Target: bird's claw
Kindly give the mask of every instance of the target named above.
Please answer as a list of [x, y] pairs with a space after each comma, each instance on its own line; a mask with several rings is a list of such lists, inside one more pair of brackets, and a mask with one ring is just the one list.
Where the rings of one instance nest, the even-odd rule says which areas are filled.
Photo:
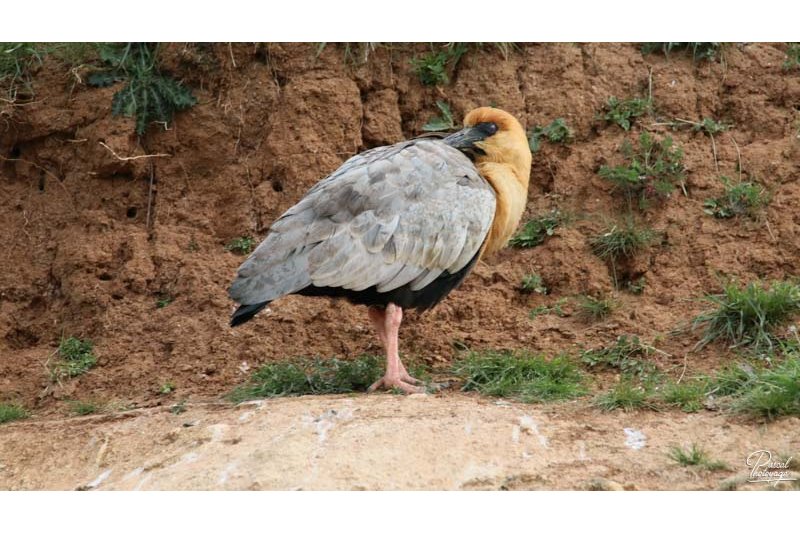
[[369, 387], [368, 392], [373, 392], [379, 389], [388, 390], [400, 390], [408, 394], [417, 393], [425, 393], [426, 391], [425, 387], [417, 385], [423, 383], [409, 375], [401, 376], [395, 376], [385, 375]]

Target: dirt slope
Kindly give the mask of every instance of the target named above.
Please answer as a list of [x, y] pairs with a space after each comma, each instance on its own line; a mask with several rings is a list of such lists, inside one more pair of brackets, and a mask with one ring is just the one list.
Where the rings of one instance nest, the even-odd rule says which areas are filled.
[[[789, 481], [770, 485], [748, 482], [747, 455], [757, 450], [796, 450], [800, 444], [800, 429], [795, 421], [786, 420], [763, 427], [726, 419], [720, 415], [639, 412], [600, 414], [577, 403], [542, 408], [462, 396], [356, 396], [350, 397], [306, 397], [259, 401], [238, 406], [190, 405], [187, 411], [177, 416], [164, 409], [148, 409], [115, 416], [13, 423], [0, 434], [0, 489], [188, 490], [192, 489], [367, 490], [416, 489], [439, 490], [469, 489], [480, 490], [576, 489], [627, 490], [662, 489], [714, 489], [724, 487], [742, 489], [791, 488]], [[726, 462], [729, 468], [711, 473], [697, 467], [681, 467], [667, 456], [670, 446], [701, 442], [714, 459]]]

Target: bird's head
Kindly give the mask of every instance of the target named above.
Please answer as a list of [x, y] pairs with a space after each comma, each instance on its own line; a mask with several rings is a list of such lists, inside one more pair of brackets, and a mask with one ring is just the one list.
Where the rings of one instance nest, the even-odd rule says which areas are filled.
[[518, 179], [527, 186], [530, 173], [532, 157], [525, 131], [517, 119], [512, 115], [500, 109], [488, 107], [480, 107], [469, 112], [464, 118], [464, 129], [445, 138], [445, 142], [469, 155], [477, 165], [488, 162], [506, 164], [513, 169]]

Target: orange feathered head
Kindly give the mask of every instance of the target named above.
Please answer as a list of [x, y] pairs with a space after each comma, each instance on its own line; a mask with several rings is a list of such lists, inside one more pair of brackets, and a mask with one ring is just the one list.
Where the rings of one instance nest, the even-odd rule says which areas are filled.
[[514, 116], [500, 109], [488, 107], [479, 107], [466, 114], [464, 121], [464, 129], [444, 140], [452, 145], [469, 152], [477, 165], [484, 163], [497, 163], [509, 165], [514, 171], [518, 179], [527, 184], [529, 178], [532, 158], [525, 130]]

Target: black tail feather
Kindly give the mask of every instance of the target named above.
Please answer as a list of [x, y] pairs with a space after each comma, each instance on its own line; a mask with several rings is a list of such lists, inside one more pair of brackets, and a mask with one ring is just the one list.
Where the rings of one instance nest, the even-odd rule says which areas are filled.
[[254, 317], [259, 312], [265, 308], [270, 302], [262, 302], [262, 303], [247, 305], [240, 305], [231, 317], [230, 326], [235, 327], [245, 323]]

